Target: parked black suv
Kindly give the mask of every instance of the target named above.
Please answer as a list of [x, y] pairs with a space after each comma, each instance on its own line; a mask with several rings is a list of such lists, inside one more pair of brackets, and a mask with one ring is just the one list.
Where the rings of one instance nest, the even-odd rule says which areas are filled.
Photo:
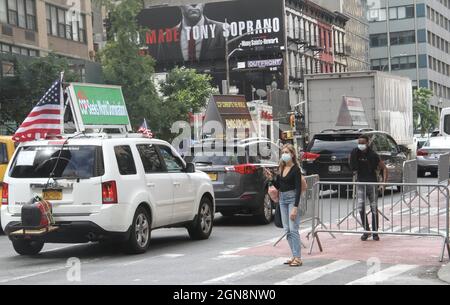
[[196, 145], [192, 148], [192, 157], [186, 157], [185, 160], [195, 163], [197, 169], [206, 173], [210, 176], [214, 187], [216, 206], [216, 210], [225, 216], [232, 216], [236, 214], [251, 214], [257, 217], [258, 221], [263, 224], [267, 224], [271, 222], [273, 217], [273, 205], [267, 192], [268, 188], [268, 182], [264, 174], [264, 168], [275, 170], [278, 168], [279, 156], [279, 147], [268, 140], [260, 139], [235, 140], [225, 143], [221, 140], [216, 141], [209, 139], [203, 143]]
[[[322, 181], [345, 182], [351, 182], [353, 178], [353, 174], [350, 168], [349, 163], [350, 155], [353, 149], [357, 148], [358, 142], [358, 138], [362, 135], [367, 135], [370, 139], [369, 145], [374, 151], [378, 153], [387, 166], [389, 175], [388, 180], [389, 183], [402, 183], [403, 175], [403, 164], [407, 159], [404, 147], [398, 145], [392, 137], [385, 132], [375, 131], [368, 129], [362, 129], [358, 130], [326, 130], [319, 134], [315, 135], [302, 156], [302, 163], [307, 175], [319, 175]], [[342, 192], [347, 192], [343, 188]]]

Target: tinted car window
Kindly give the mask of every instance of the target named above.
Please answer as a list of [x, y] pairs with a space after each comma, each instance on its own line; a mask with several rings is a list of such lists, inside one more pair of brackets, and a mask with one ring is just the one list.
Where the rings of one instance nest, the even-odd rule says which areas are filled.
[[323, 154], [328, 153], [350, 153], [353, 149], [357, 148], [359, 135], [353, 135], [351, 136], [321, 136], [313, 139], [312, 143], [310, 145], [310, 152]]
[[169, 147], [165, 146], [159, 146], [162, 158], [163, 158], [166, 165], [167, 170], [170, 172], [181, 172], [183, 169], [183, 162], [177, 157], [173, 154], [171, 149]]
[[133, 175], [137, 174], [136, 168], [132, 152], [130, 146], [116, 146], [114, 149], [118, 166], [120, 174], [123, 175]]
[[58, 178], [88, 178], [102, 176], [104, 172], [103, 160], [101, 147], [95, 146], [65, 146], [62, 150], [61, 146], [31, 146], [20, 148], [11, 167], [10, 176], [14, 178], [49, 178], [54, 168], [54, 176]]
[[137, 145], [137, 148], [139, 152], [143, 165], [144, 169], [146, 173], [155, 173], [162, 172], [164, 171], [164, 167], [158, 154], [155, 145], [144, 144], [142, 145]]
[[5, 143], [0, 143], [0, 164], [7, 164], [8, 162], [8, 160], [7, 147]]

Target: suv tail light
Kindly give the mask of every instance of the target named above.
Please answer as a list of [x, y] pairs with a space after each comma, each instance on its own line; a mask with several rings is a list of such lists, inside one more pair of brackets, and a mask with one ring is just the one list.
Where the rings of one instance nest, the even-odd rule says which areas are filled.
[[417, 152], [417, 156], [428, 156], [429, 154], [426, 150], [422, 149], [419, 149]]
[[305, 152], [302, 157], [303, 161], [312, 162], [317, 160], [320, 156], [320, 154], [311, 153], [307, 152]]
[[257, 169], [257, 166], [250, 164], [244, 164], [240, 165], [236, 165], [232, 167], [227, 167], [226, 170], [228, 172], [234, 172], [238, 173], [242, 175], [248, 175], [256, 173]]
[[105, 204], [117, 204], [118, 202], [118, 198], [116, 182], [114, 181], [110, 181], [102, 183], [102, 203]]
[[2, 186], [2, 199], [1, 204], [4, 205], [8, 205], [9, 201], [9, 185], [7, 183], [3, 183]]

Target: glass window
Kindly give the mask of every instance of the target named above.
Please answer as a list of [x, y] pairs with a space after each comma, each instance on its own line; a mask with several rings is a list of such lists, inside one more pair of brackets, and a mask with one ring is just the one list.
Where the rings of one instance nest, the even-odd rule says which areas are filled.
[[378, 21], [386, 21], [387, 19], [387, 14], [386, 9], [380, 9], [379, 12], [379, 16]]
[[17, 4], [16, 0], [8, 0], [8, 17], [9, 23], [13, 25], [17, 25], [18, 23], [17, 8]]
[[154, 145], [144, 144], [142, 145], [137, 145], [137, 148], [139, 152], [144, 169], [146, 174], [153, 173], [157, 173], [164, 172], [164, 167]]
[[18, 26], [24, 28], [26, 28], [26, 22], [25, 5], [25, 0], [17, 0], [18, 14]]
[[26, 0], [26, 18], [27, 28], [31, 30], [36, 30], [35, 8], [35, 4], [33, 0]]
[[0, 143], [0, 164], [8, 164], [8, 157], [7, 148], [5, 143]]
[[0, 0], [0, 22], [7, 23], [7, 5], [6, 7], [7, 0]]
[[101, 147], [97, 146], [65, 146], [61, 152], [61, 146], [32, 146], [21, 148], [16, 156], [10, 172], [12, 178], [48, 178], [55, 168], [55, 177], [80, 178], [88, 178], [100, 176], [104, 174], [103, 160]]
[[406, 7], [398, 7], [397, 11], [397, 15], [398, 19], [405, 19], [406, 17]]
[[166, 146], [159, 146], [161, 154], [165, 162], [167, 170], [170, 172], [181, 172], [183, 169], [183, 163], [179, 158], [175, 156], [170, 148]]
[[121, 175], [136, 175], [137, 173], [135, 164], [132, 152], [130, 146], [116, 146], [114, 149], [118, 166], [120, 174]]
[[79, 14], [75, 14], [73, 15], [72, 24], [72, 39], [75, 41], [79, 41], [79, 29], [78, 24]]
[[389, 15], [391, 20], [397, 19], [398, 17], [397, 13], [397, 9], [396, 7], [394, 8], [390, 8], [389, 11]]
[[62, 38], [66, 38], [65, 31], [66, 33], [65, 10], [61, 9], [60, 9], [58, 7], [58, 36]]
[[57, 35], [57, 27], [58, 29], [57, 20], [57, 8], [53, 6], [50, 7], [51, 13], [51, 34], [55, 36]]

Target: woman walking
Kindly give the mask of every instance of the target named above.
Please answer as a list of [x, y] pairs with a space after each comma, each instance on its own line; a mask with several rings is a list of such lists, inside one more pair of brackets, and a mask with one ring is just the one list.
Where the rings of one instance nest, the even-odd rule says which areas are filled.
[[283, 147], [279, 170], [279, 174], [275, 176], [270, 171], [266, 170], [266, 174], [267, 178], [272, 180], [273, 186], [279, 190], [279, 201], [282, 221], [284, 229], [287, 234], [287, 238], [293, 257], [284, 263], [292, 267], [299, 267], [303, 265], [301, 257], [301, 245], [299, 231], [300, 218], [299, 211], [299, 207], [302, 190], [306, 191], [306, 182], [302, 176], [295, 149], [292, 145], [288, 144]]

